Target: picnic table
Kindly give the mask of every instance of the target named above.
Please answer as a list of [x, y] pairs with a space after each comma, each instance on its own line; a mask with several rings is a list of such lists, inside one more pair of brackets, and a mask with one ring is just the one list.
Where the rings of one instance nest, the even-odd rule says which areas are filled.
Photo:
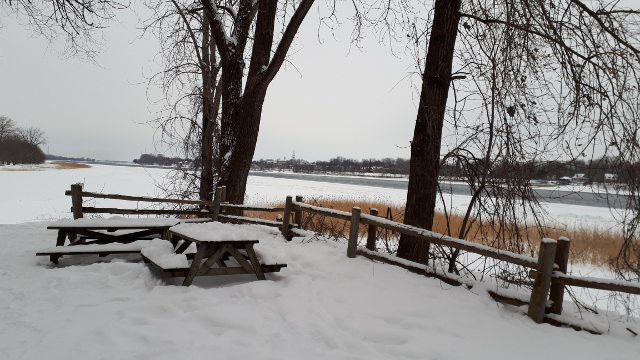
[[[191, 285], [196, 276], [207, 276], [241, 274], [255, 274], [258, 280], [266, 280], [265, 273], [272, 272], [279, 272], [281, 268], [288, 266], [282, 261], [277, 261], [272, 253], [270, 254], [267, 247], [262, 248], [257, 253], [253, 246], [259, 243], [255, 233], [248, 231], [250, 225], [236, 225], [214, 222], [205, 224], [182, 224], [172, 227], [168, 231], [170, 242], [156, 242], [157, 246], [144, 248], [141, 252], [144, 261], [156, 270], [159, 270], [162, 278], [179, 277], [185, 277], [182, 285], [187, 286]], [[197, 247], [195, 253], [184, 254], [193, 244]], [[232, 258], [236, 260], [234, 264], [225, 262]], [[190, 266], [187, 262], [188, 258], [193, 258]], [[268, 264], [269, 260], [276, 263]]]
[[[182, 222], [206, 221], [211, 219], [185, 219], [187, 220], [164, 218], [131, 218], [113, 217], [106, 219], [65, 219], [59, 220], [49, 225], [46, 229], [58, 230], [56, 246], [36, 253], [37, 256], [49, 256], [53, 263], [57, 264], [60, 257], [64, 255], [95, 254], [106, 256], [110, 254], [136, 253], [146, 246], [153, 237], [168, 238], [168, 229]], [[67, 236], [69, 240], [69, 245], [65, 246]]]

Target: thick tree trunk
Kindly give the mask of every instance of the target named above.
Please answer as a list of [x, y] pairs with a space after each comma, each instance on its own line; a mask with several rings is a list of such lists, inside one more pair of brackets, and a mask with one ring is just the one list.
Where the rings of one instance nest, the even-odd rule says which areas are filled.
[[252, 51], [252, 55], [245, 92], [241, 99], [237, 102], [233, 112], [233, 118], [226, 124], [228, 132], [223, 134], [223, 144], [227, 143], [223, 155], [223, 168], [221, 183], [227, 187], [226, 201], [236, 204], [243, 204], [247, 180], [257, 141], [263, 105], [266, 93], [266, 87], [257, 87], [256, 85], [261, 79], [265, 69], [269, 64], [274, 33], [275, 19], [277, 8], [277, 0], [265, 0], [259, 2], [259, 9], [257, 14], [255, 36]]
[[[422, 80], [423, 81], [419, 106], [411, 149], [410, 171], [404, 223], [426, 229], [432, 230], [437, 195], [441, 140], [447, 99], [450, 85], [454, 50], [458, 28], [459, 20], [460, 0], [436, 0], [434, 8], [434, 17]], [[410, 237], [401, 235], [397, 256], [421, 263], [427, 263], [429, 254], [429, 243]]]
[[213, 108], [213, 91], [216, 78], [212, 78], [211, 58], [210, 45], [211, 47], [210, 29], [208, 17], [203, 17], [202, 32], [203, 36], [202, 41], [202, 107], [202, 127], [201, 150], [201, 169], [199, 194], [200, 200], [212, 201], [212, 196], [214, 184], [213, 153], [214, 146], [213, 141], [214, 127], [216, 119], [212, 118]]

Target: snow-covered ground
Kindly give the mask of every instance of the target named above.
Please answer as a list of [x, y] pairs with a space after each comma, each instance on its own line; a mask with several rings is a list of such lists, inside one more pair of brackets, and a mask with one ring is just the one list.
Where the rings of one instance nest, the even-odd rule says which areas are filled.
[[594, 326], [611, 331], [602, 336], [534, 323], [518, 309], [493, 302], [480, 284], [469, 290], [462, 287], [456, 288], [393, 266], [376, 263], [362, 257], [348, 259], [345, 245], [332, 242], [295, 240], [288, 244], [274, 231], [273, 236], [289, 265], [279, 273], [267, 275], [267, 281], [259, 281], [248, 275], [197, 278], [192, 287], [177, 286], [178, 280], [161, 281], [134, 255], [116, 257], [78, 256], [61, 259], [59, 266], [52, 266], [46, 257], [34, 257], [35, 252], [55, 243], [55, 232], [45, 229], [47, 221], [14, 225], [0, 225], [0, 359], [19, 359], [215, 359], [539, 359], [638, 359], [640, 341], [624, 328], [638, 331], [638, 325], [591, 317]]
[[[287, 260], [288, 267], [276, 274], [267, 274], [268, 281], [258, 281], [247, 275], [198, 278], [190, 288], [176, 286], [180, 281], [160, 281], [141, 261], [139, 255], [99, 257], [95, 256], [63, 257], [58, 266], [53, 266], [46, 257], [36, 257], [35, 252], [55, 245], [56, 232], [45, 229], [50, 220], [69, 217], [70, 198], [63, 195], [71, 183], [83, 182], [87, 191], [153, 196], [157, 194], [154, 185], [168, 170], [96, 165], [88, 169], [28, 171], [0, 171], [0, 359], [165, 359], [188, 358], [241, 359], [253, 357], [280, 359], [574, 359], [637, 359], [640, 353], [640, 341], [625, 328], [640, 332], [640, 325], [623, 317], [585, 315], [594, 327], [608, 332], [602, 336], [535, 324], [519, 309], [498, 304], [488, 297], [486, 290], [492, 284], [478, 284], [470, 290], [452, 287], [435, 280], [410, 273], [400, 268], [373, 262], [363, 257], [347, 259], [345, 246], [331, 241], [305, 241], [299, 238], [288, 244], [273, 231], [271, 238]], [[248, 187], [248, 202], [265, 202], [281, 200], [287, 195], [365, 197], [403, 203], [404, 191], [398, 190], [250, 176]], [[573, 206], [554, 206], [549, 210], [559, 216], [605, 223], [611, 220], [602, 210]], [[94, 205], [121, 207], [128, 202], [101, 200]], [[580, 318], [573, 305], [566, 301], [566, 315]]]

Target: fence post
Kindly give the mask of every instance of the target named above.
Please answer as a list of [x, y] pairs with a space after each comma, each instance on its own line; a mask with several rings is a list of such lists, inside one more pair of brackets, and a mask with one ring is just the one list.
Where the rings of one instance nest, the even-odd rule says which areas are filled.
[[[377, 226], [369, 224], [368, 227], [367, 242], [366, 247], [368, 250], [375, 251], [376, 248]], [[378, 216], [378, 210], [374, 208], [370, 208], [370, 215], [374, 216]]]
[[283, 221], [281, 231], [284, 237], [288, 240], [290, 217], [291, 217], [292, 201], [292, 196], [288, 196], [287, 195], [286, 200], [285, 208], [283, 216]]
[[544, 238], [541, 242], [538, 259], [537, 271], [530, 299], [528, 311], [528, 316], [537, 323], [542, 323], [544, 318], [545, 309], [550, 287], [557, 245], [557, 241], [549, 238]]
[[[570, 239], [566, 237], [559, 237], [557, 243], [557, 249], [555, 255], [555, 262], [559, 267], [559, 271], [566, 275], [568, 264], [570, 245]], [[563, 284], [552, 283], [550, 289], [549, 299], [553, 301], [551, 312], [557, 314], [562, 314], [563, 298], [565, 287]]]
[[358, 240], [361, 209], [358, 207], [353, 206], [352, 213], [350, 228], [349, 238], [348, 242], [347, 255], [350, 258], [355, 258], [356, 256], [357, 242]]
[[74, 219], [83, 218], [82, 207], [83, 200], [82, 199], [82, 191], [83, 183], [78, 183], [76, 184], [72, 184], [71, 187], [72, 209], [73, 217]]
[[[297, 227], [302, 228], [302, 211], [300, 210], [295, 210], [294, 215], [294, 222], [299, 226]], [[300, 202], [299, 203], [303, 202], [303, 197], [298, 195], [296, 197], [296, 202]]]
[[211, 210], [211, 214], [213, 222], [214, 221], [219, 221], [220, 206], [222, 193], [222, 189], [221, 187], [217, 187], [215, 193], [214, 200], [214, 204]]

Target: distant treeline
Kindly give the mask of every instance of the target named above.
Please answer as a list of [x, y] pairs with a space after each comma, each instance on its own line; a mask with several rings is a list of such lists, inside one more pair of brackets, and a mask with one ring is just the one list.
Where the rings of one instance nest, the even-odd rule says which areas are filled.
[[[614, 158], [601, 158], [588, 161], [578, 160], [569, 163], [556, 161], [519, 163], [518, 165], [497, 163], [491, 164], [494, 174], [499, 174], [517, 171], [519, 177], [534, 180], [558, 180], [570, 178], [572, 182], [581, 183], [597, 183], [623, 181], [628, 174], [621, 173]], [[385, 175], [409, 175], [410, 160], [401, 158], [367, 159], [359, 160], [340, 157], [336, 157], [326, 161], [317, 161], [312, 163], [301, 159], [280, 160], [264, 159], [252, 161], [252, 169], [260, 171], [291, 171], [299, 173], [365, 174], [369, 173]], [[481, 170], [481, 165], [470, 162], [465, 163], [459, 162], [446, 162], [440, 169], [440, 176], [445, 178], [463, 180], [468, 176], [472, 168]]]
[[169, 166], [173, 166], [184, 162], [187, 160], [176, 157], [170, 158], [165, 156], [161, 154], [142, 154], [139, 159], [132, 160], [133, 162], [141, 165], [152, 165]]
[[40, 129], [33, 127], [26, 128], [16, 127], [13, 120], [5, 116], [0, 116], [0, 164], [39, 164], [45, 162], [45, 154], [38, 146], [47, 143], [43, 133]]
[[299, 173], [324, 173], [347, 174], [361, 174], [370, 173], [394, 175], [409, 175], [409, 160], [400, 158], [368, 159], [359, 160], [340, 157], [336, 157], [326, 161], [317, 161], [313, 163], [303, 160], [291, 159], [293, 160], [280, 160], [262, 159], [252, 162], [252, 169], [261, 171], [270, 170], [289, 170]]
[[79, 157], [81, 158], [70, 157], [66, 157], [49, 154], [46, 154], [46, 159], [49, 160], [54, 160], [73, 161], [93, 162], [95, 162], [95, 159], [91, 158]]

